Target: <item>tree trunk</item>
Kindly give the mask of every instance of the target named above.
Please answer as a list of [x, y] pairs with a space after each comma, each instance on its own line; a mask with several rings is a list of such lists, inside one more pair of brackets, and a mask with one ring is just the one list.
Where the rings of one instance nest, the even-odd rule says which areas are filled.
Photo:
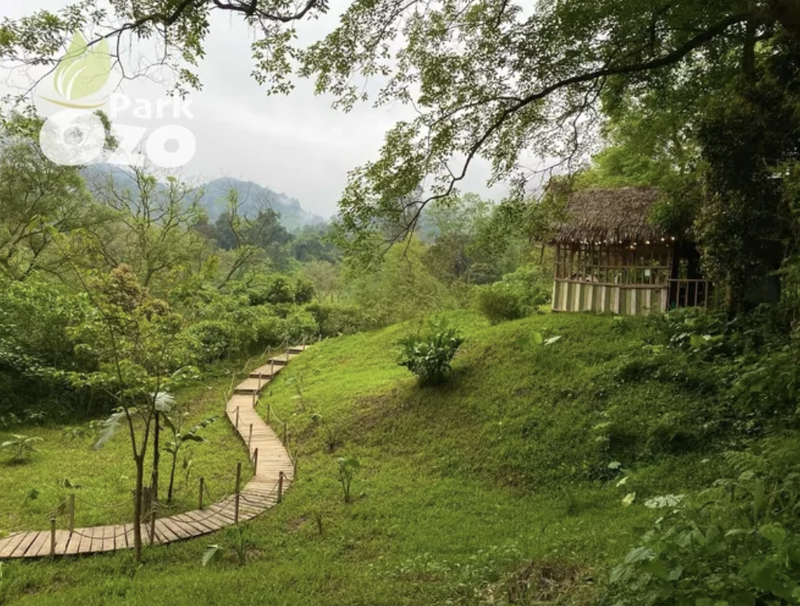
[[154, 448], [153, 463], [151, 482], [151, 489], [153, 502], [157, 502], [158, 498], [160, 453], [160, 414], [157, 410], [155, 414]]
[[173, 455], [168, 492], [168, 497], [167, 502], [171, 504], [173, 496], [174, 479], [176, 468], [177, 458], [177, 454]]
[[142, 550], [142, 544], [141, 523], [142, 511], [144, 464], [144, 455], [134, 457], [136, 465], [136, 478], [134, 498], [134, 527], [133, 531], [134, 543], [134, 557], [137, 562], [141, 560]]

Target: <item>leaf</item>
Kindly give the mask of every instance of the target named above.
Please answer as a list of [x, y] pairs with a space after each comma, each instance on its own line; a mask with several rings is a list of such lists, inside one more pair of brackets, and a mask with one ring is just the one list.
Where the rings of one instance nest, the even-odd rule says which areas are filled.
[[786, 538], [786, 531], [783, 526], [777, 523], [770, 524], [765, 524], [759, 527], [759, 533], [776, 547], [778, 547], [783, 544]]
[[663, 580], [667, 580], [668, 576], [668, 572], [664, 563], [657, 559], [654, 559], [643, 562], [641, 565], [642, 570], [654, 576]]
[[118, 410], [103, 423], [103, 428], [97, 440], [93, 446], [95, 450], [102, 448], [113, 436], [119, 427], [122, 421], [126, 416], [124, 410]]
[[633, 549], [625, 556], [625, 563], [629, 564], [647, 561], [655, 559], [656, 555], [652, 549], [642, 546]]
[[635, 491], [627, 495], [623, 498], [622, 502], [623, 506], [627, 507], [631, 505], [635, 501], [636, 495]]
[[220, 557], [223, 550], [222, 546], [218, 544], [213, 544], [208, 546], [202, 558], [202, 565], [207, 566], [210, 562], [215, 561]]
[[542, 345], [544, 340], [543, 335], [539, 332], [533, 332], [532, 335], [533, 340], [536, 345]]
[[173, 395], [167, 392], [159, 392], [154, 395], [154, 406], [156, 411], [160, 412], [167, 413], [171, 411], [173, 407], [175, 399]]
[[608, 469], [615, 470], [619, 470], [622, 466], [621, 462], [617, 461], [613, 461], [608, 464]]
[[562, 339], [562, 336], [554, 336], [544, 341], [544, 345], [547, 346], [551, 345], [557, 342]]
[[66, 55], [59, 64], [54, 74], [54, 88], [65, 100], [77, 100], [91, 95], [100, 91], [107, 83], [111, 74], [111, 58], [107, 40], [103, 39], [89, 47], [81, 32], [76, 32], [71, 43]]
[[625, 485], [627, 482], [629, 478], [629, 476], [624, 476], [618, 483], [617, 481], [616, 487], [620, 487]]

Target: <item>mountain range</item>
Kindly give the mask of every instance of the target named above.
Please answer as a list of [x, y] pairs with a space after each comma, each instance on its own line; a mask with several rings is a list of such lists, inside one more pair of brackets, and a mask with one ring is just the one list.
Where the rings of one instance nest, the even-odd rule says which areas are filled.
[[[224, 176], [196, 186], [196, 190], [202, 193], [200, 203], [208, 214], [210, 222], [214, 222], [224, 209], [229, 192], [233, 189], [237, 192], [243, 215], [253, 217], [261, 208], [269, 207], [280, 215], [280, 222], [290, 232], [308, 225], [322, 225], [327, 222], [323, 217], [306, 211], [297, 199], [253, 182]], [[98, 178], [111, 178], [116, 186], [121, 189], [130, 189], [133, 183], [131, 172], [122, 168], [108, 164], [95, 164], [86, 167], [83, 172], [87, 179], [94, 180]]]

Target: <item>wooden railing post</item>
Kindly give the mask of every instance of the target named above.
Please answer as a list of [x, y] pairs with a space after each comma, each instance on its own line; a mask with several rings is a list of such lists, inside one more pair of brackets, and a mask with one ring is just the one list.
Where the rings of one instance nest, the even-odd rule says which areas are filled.
[[258, 393], [257, 391], [254, 391], [252, 397], [252, 404], [253, 408], [256, 408], [257, 403]]
[[268, 425], [270, 422], [271, 405], [269, 402], [267, 405], [267, 408], [266, 421]]
[[241, 462], [237, 462], [236, 479], [235, 506], [234, 515], [236, 525], [239, 521], [240, 494], [241, 472], [242, 466]]
[[285, 447], [287, 444], [287, 423], [285, 420], [283, 423], [283, 443]]
[[150, 532], [150, 544], [153, 545], [155, 540], [155, 527], [157, 515], [157, 502], [151, 498], [151, 509]]
[[199, 506], [199, 510], [204, 510], [204, 499], [205, 481], [203, 477], [201, 477], [199, 483], [199, 498], [198, 502]]
[[257, 473], [258, 458], [259, 450], [257, 447], [254, 451], [253, 460], [253, 475], [255, 476]]
[[293, 465], [293, 479], [297, 479], [297, 468], [299, 453], [295, 453], [295, 455], [292, 459]]
[[236, 409], [235, 420], [235, 426], [238, 430], [239, 424], [239, 408], [237, 405]]
[[249, 426], [248, 443], [247, 441], [248, 448], [250, 448], [252, 441], [253, 429], [253, 425], [252, 422]]
[[71, 534], [74, 530], [75, 508], [75, 495], [74, 493], [70, 495], [69, 512], [69, 530]]
[[51, 526], [50, 555], [53, 556], [55, 555], [56, 539], [56, 518], [54, 515], [51, 519]]
[[280, 473], [279, 471], [278, 486], [277, 503], [281, 503], [282, 501], [283, 485], [284, 477], [284, 473], [281, 471]]

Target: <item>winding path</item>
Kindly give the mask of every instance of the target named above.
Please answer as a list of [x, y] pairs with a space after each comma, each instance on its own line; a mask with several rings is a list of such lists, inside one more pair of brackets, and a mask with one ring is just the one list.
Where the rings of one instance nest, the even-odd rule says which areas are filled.
[[[253, 479], [239, 492], [238, 521], [245, 521], [253, 518], [274, 506], [279, 500], [279, 491], [285, 492], [294, 478], [293, 463], [281, 440], [254, 409], [259, 393], [290, 361], [304, 350], [306, 346], [289, 347], [285, 354], [269, 359], [266, 364], [252, 371], [249, 377], [235, 388], [233, 395], [226, 405], [226, 414], [249, 450], [251, 462], [255, 465]], [[59, 555], [89, 554], [133, 548], [133, 523], [116, 525], [79, 528], [72, 530], [46, 530], [13, 533], [0, 541], [0, 558], [31, 558]], [[235, 524], [237, 513], [236, 495], [231, 495], [205, 508], [155, 520], [153, 544], [165, 544], [201, 536]], [[142, 539], [145, 544], [150, 544], [150, 525], [142, 523]]]

